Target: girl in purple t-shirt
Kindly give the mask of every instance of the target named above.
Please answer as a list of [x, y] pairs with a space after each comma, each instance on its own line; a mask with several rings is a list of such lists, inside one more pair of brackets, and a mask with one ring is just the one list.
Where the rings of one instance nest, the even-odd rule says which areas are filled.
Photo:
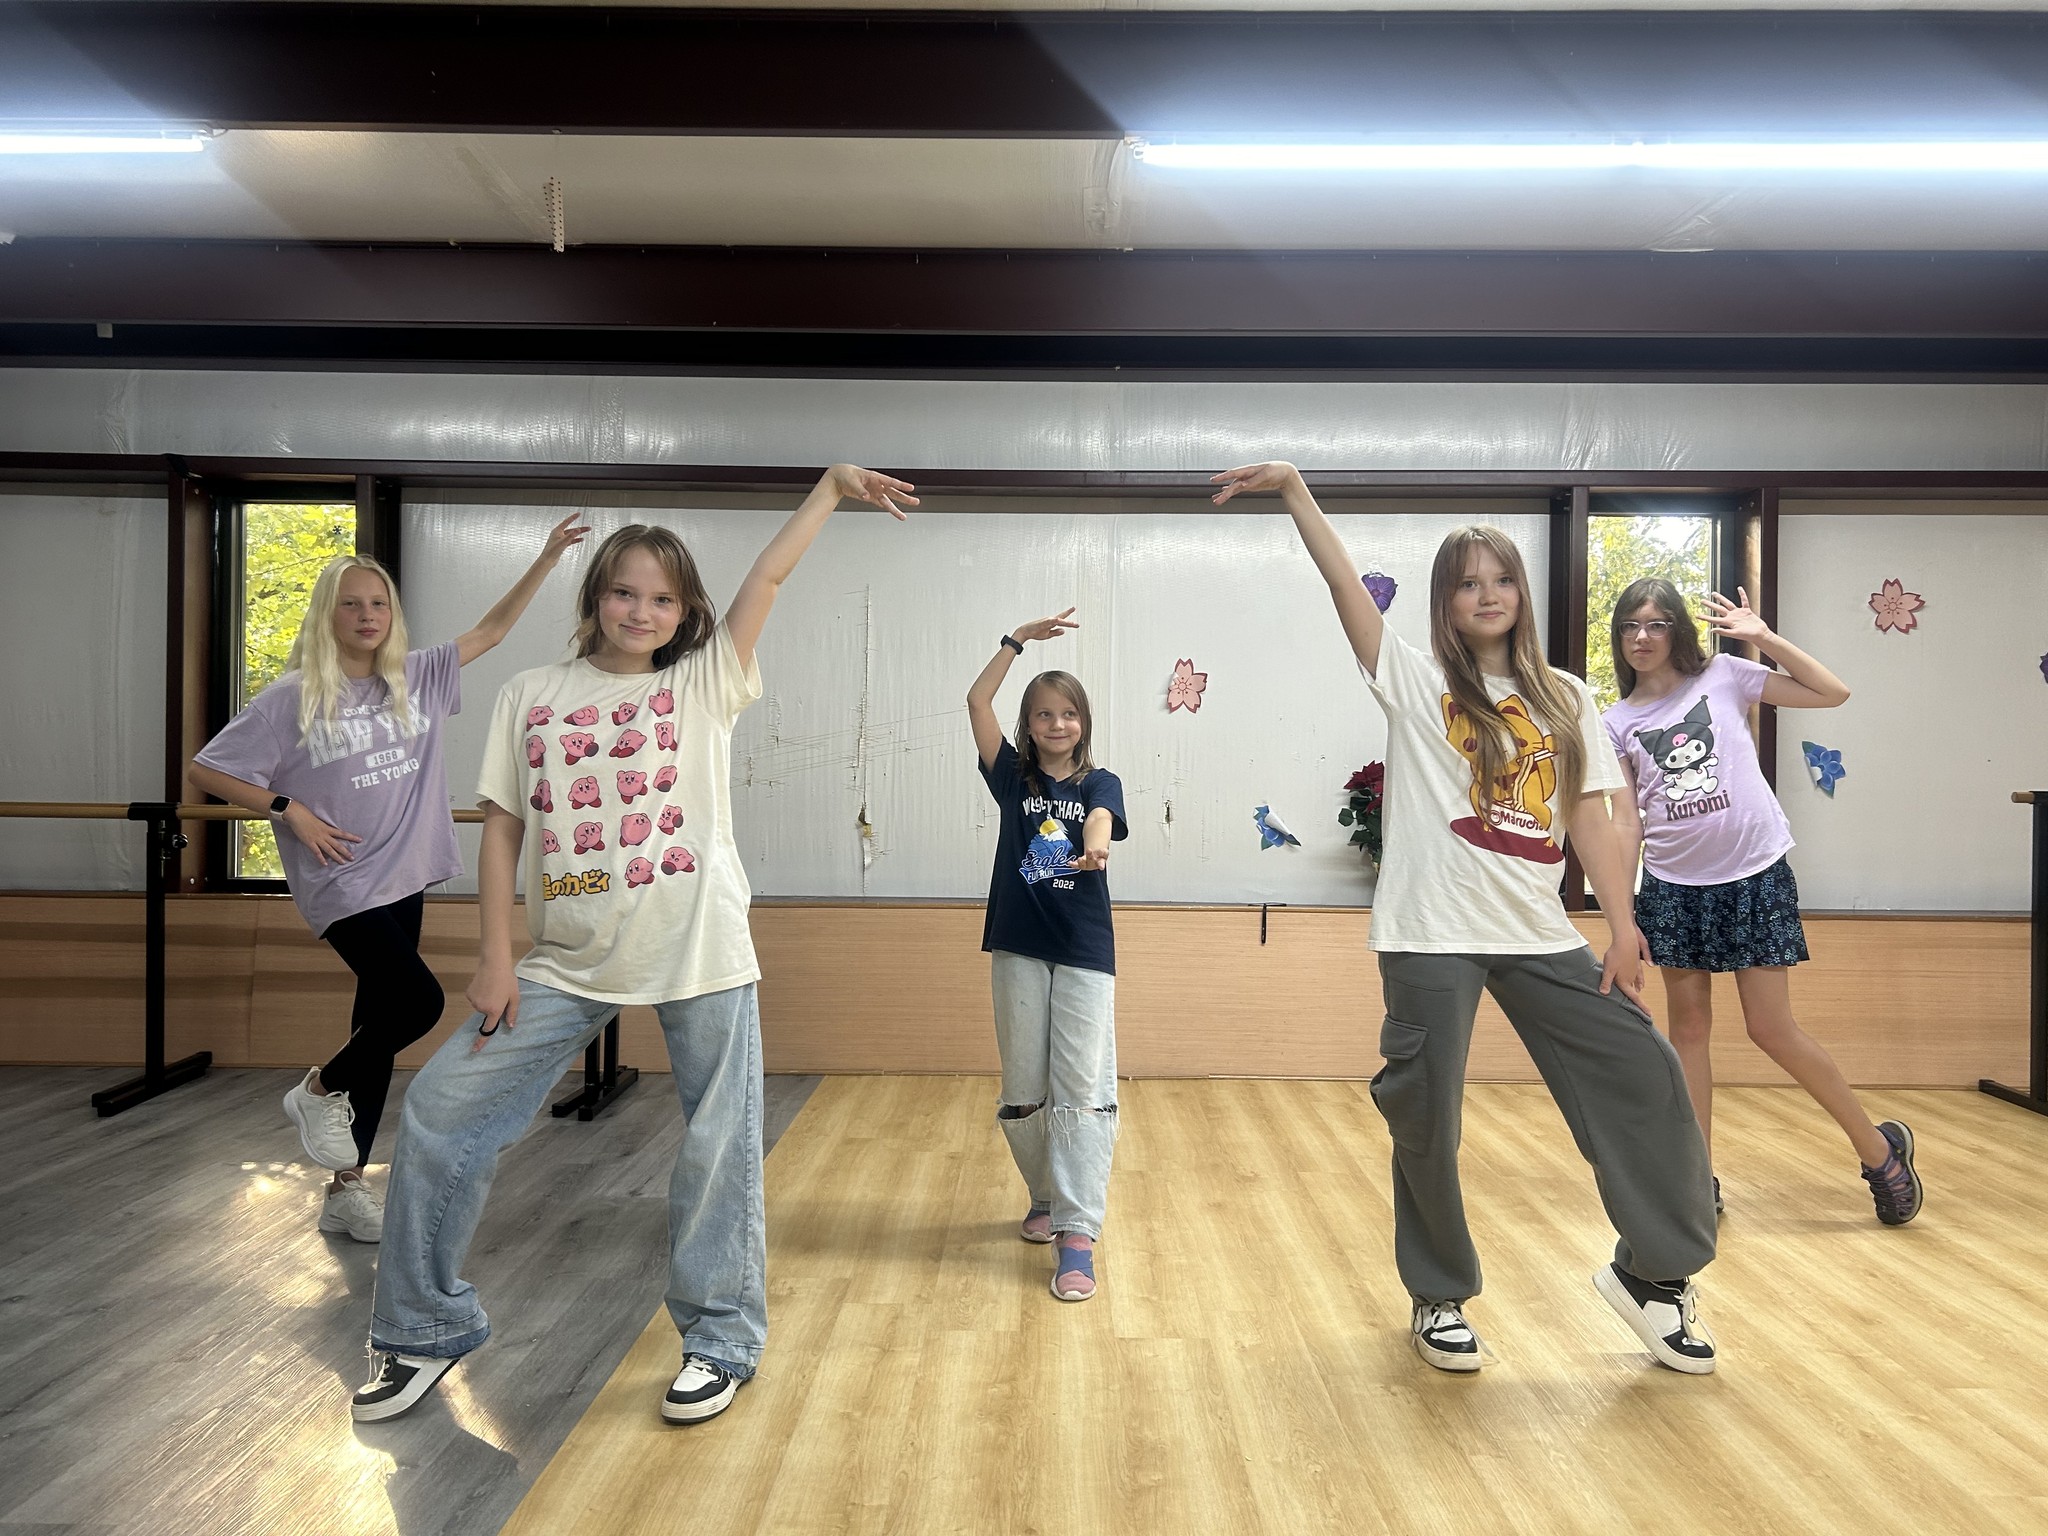
[[1683, 1063], [1697, 1120], [1711, 1147], [1711, 979], [1714, 972], [1733, 972], [1749, 1037], [1835, 1117], [1856, 1148], [1881, 1222], [1900, 1226], [1917, 1215], [1922, 1200], [1910, 1129], [1895, 1119], [1873, 1124], [1827, 1050], [1797, 1025], [1789, 1001], [1789, 967], [1808, 958], [1787, 851], [1794, 844], [1784, 814], [1762, 772], [1747, 721], [1751, 705], [1833, 709], [1848, 699], [1849, 689], [1825, 667], [1772, 632], [1749, 608], [1745, 590], [1733, 604], [1716, 592], [1707, 600], [1709, 624], [1716, 634], [1766, 651], [1785, 669], [1782, 673], [1730, 654], [1705, 655], [1687, 603], [1669, 581], [1653, 578], [1633, 582], [1618, 599], [1610, 625], [1614, 664], [1622, 700], [1602, 717], [1635, 795], [1616, 795], [1616, 818], [1631, 860], [1639, 847], [1644, 865], [1635, 918], [1664, 980], [1671, 1039]]
[[358, 978], [350, 1037], [336, 1054], [288, 1092], [283, 1103], [311, 1160], [334, 1171], [320, 1214], [319, 1229], [374, 1243], [381, 1237], [382, 1205], [363, 1177], [398, 1052], [431, 1030], [445, 1005], [443, 991], [418, 951], [425, 888], [463, 871], [448, 810], [442, 722], [460, 709], [459, 668], [500, 644], [564, 553], [588, 534], [575, 513], [555, 526], [534, 564], [472, 629], [440, 647], [410, 652], [399, 597], [385, 567], [363, 556], [331, 560], [316, 582], [285, 672], [197, 753], [188, 775], [194, 791], [272, 816], [289, 889], [312, 930], [335, 949]]

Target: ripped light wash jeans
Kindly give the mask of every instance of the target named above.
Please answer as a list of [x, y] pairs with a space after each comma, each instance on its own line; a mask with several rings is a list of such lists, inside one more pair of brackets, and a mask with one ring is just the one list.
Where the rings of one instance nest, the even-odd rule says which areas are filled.
[[994, 1012], [1003, 1075], [998, 1120], [1028, 1189], [1033, 1211], [1050, 1211], [1053, 1231], [1099, 1238], [1104, 1218], [1113, 1148], [1118, 1131], [1112, 974], [1059, 965], [999, 950], [991, 953]]

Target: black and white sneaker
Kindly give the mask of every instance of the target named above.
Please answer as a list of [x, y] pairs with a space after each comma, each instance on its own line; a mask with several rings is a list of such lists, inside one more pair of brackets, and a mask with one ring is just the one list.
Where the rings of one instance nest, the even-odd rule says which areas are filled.
[[1886, 1120], [1876, 1127], [1890, 1145], [1891, 1152], [1881, 1168], [1862, 1168], [1862, 1176], [1870, 1187], [1878, 1219], [1885, 1225], [1897, 1226], [1906, 1224], [1919, 1214], [1924, 1198], [1922, 1185], [1914, 1165], [1914, 1138], [1910, 1128], [1900, 1121]]
[[685, 1356], [681, 1370], [666, 1393], [662, 1407], [662, 1417], [670, 1423], [696, 1423], [715, 1417], [731, 1404], [741, 1380], [720, 1364], [694, 1352]]
[[1462, 1314], [1461, 1303], [1449, 1301], [1415, 1303], [1412, 1316], [1411, 1337], [1417, 1353], [1429, 1364], [1444, 1371], [1465, 1372], [1480, 1370], [1482, 1362], [1479, 1338]]
[[1697, 1288], [1690, 1279], [1668, 1284], [1641, 1279], [1611, 1263], [1593, 1276], [1594, 1286], [1638, 1336], [1660, 1364], [1687, 1374], [1708, 1374], [1717, 1367], [1714, 1337], [1697, 1316]]
[[460, 1357], [419, 1357], [378, 1350], [372, 1352], [372, 1377], [353, 1395], [351, 1413], [357, 1422], [373, 1422], [398, 1417], [414, 1407], [456, 1363]]

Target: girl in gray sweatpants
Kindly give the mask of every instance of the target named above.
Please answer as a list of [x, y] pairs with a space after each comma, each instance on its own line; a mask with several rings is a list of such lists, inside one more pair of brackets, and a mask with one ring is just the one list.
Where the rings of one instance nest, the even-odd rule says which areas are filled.
[[[1352, 648], [1388, 718], [1383, 855], [1371, 926], [1387, 1002], [1380, 1047], [1387, 1063], [1371, 1090], [1393, 1136], [1397, 1266], [1412, 1298], [1411, 1339], [1422, 1359], [1443, 1370], [1478, 1370], [1485, 1352], [1462, 1307], [1481, 1290], [1481, 1271], [1465, 1220], [1457, 1163], [1466, 1057], [1479, 995], [1488, 990], [1523, 1040], [1589, 1163], [1619, 1242], [1593, 1284], [1661, 1364], [1692, 1375], [1713, 1371], [1716, 1357], [1691, 1277], [1714, 1256], [1715, 1231], [1708, 1163], [1679, 1062], [1638, 1001], [1644, 967], [1627, 874], [1603, 796], [1626, 785], [1584, 682], [1545, 664], [1519, 550], [1497, 528], [1457, 528], [1439, 548], [1431, 574], [1426, 651], [1390, 630], [1339, 537], [1291, 464], [1268, 462], [1218, 474], [1218, 504], [1239, 493], [1278, 491], [1327, 585]], [[1606, 955], [1597, 959], [1566, 916], [1557, 893], [1569, 833], [1611, 929]]]

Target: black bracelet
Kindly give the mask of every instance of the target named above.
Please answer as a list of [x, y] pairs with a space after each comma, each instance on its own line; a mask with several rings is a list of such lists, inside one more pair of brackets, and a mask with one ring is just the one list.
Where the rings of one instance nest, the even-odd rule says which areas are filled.
[[1003, 634], [1000, 640], [1001, 645], [1009, 647], [1020, 656], [1024, 654], [1024, 647], [1022, 643], [1015, 639], [1013, 635]]

